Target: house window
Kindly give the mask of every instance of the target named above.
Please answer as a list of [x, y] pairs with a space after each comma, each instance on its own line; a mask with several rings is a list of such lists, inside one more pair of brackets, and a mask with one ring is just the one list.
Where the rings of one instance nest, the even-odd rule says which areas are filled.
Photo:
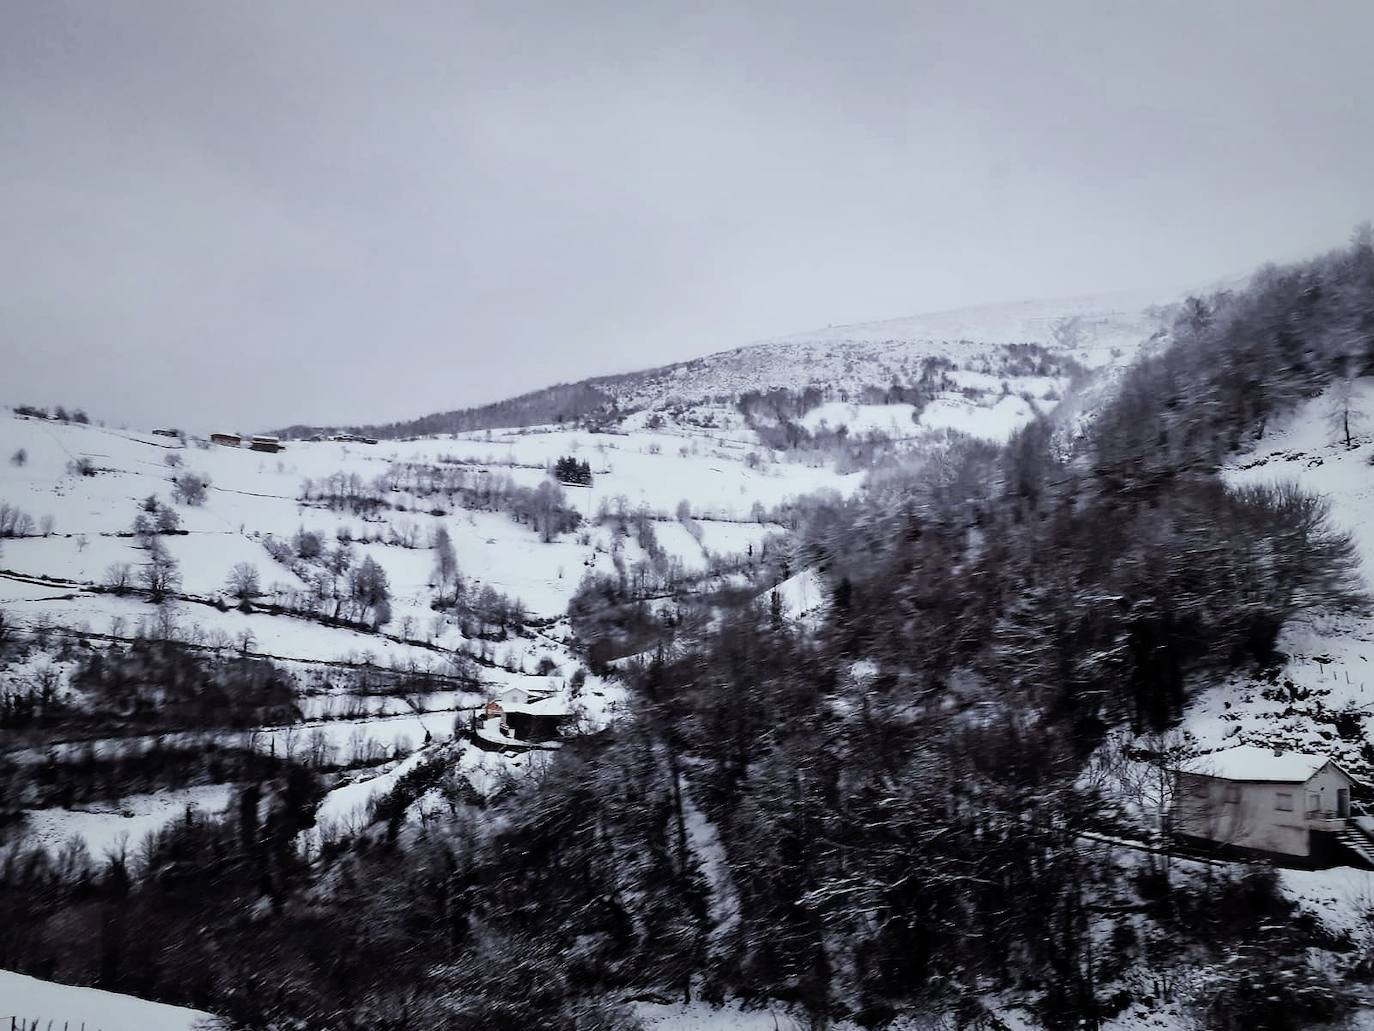
[[1223, 799], [1226, 804], [1239, 804], [1241, 797], [1241, 790], [1239, 785], [1233, 784], [1229, 784], [1224, 787]]
[[1321, 808], [1321, 797], [1319, 793], [1315, 792], [1307, 792], [1307, 815], [1317, 814]]
[[1280, 792], [1276, 794], [1276, 810], [1281, 811], [1289, 812], [1293, 811], [1293, 794], [1285, 792]]

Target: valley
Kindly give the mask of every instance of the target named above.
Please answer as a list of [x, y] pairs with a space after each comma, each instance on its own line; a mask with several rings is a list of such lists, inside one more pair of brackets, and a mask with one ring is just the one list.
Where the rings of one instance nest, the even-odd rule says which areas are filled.
[[[964, 702], [985, 706], [1002, 691], [985, 658], [939, 659], [958, 635], [922, 654], [881, 646], [893, 608], [863, 626], [858, 598], [880, 596], [893, 543], [948, 505], [986, 505], [1038, 469], [959, 476], [1026, 454], [1027, 440], [1043, 440], [1071, 470], [1079, 455], [1104, 451], [1134, 378], [1166, 358], [1179, 306], [1127, 309], [1081, 300], [839, 328], [530, 397], [517, 407], [548, 422], [415, 434], [412, 426], [307, 427], [245, 447], [247, 427], [158, 430], [57, 419], [27, 405], [0, 420], [5, 537], [0, 555], [6, 803], [0, 849], [41, 851], [57, 867], [140, 868], [186, 835], [264, 828], [262, 905], [325, 877], [347, 855], [426, 843], [433, 827], [482, 851], [581, 782], [630, 763], [639, 734], [656, 742], [638, 778], [668, 786], [684, 823], [670, 878], [693, 876], [710, 918], [702, 949], [714, 962], [738, 949], [744, 911], [759, 904], [741, 879], [750, 833], [721, 808], [758, 765], [730, 774], [727, 744], [753, 728], [770, 690], [788, 721], [819, 715], [845, 726], [863, 713], [955, 734]], [[1328, 754], [1360, 778], [1374, 775], [1365, 669], [1373, 636], [1367, 611], [1298, 602], [1266, 664], [1226, 668], [1204, 661], [1178, 690], [1185, 702], [1162, 738], [1144, 709], [1104, 709], [1113, 730], [1084, 769], [1100, 813], [1063, 831], [1121, 877], [1158, 864], [1163, 795], [1152, 792], [1151, 749], [1203, 757], [1241, 744]], [[1332, 437], [1329, 392], [1278, 416], [1219, 465], [1226, 490], [1286, 483], [1329, 500], [1331, 528], [1349, 533], [1361, 570], [1374, 559], [1365, 508], [1374, 485], [1369, 436]], [[1331, 871], [1281, 870], [1274, 887], [1286, 904], [1362, 950], [1370, 872], [1341, 867]], [[631, 1007], [644, 1027], [751, 1026], [745, 995], [686, 1005], [651, 994]], [[933, 591], [926, 618], [966, 601], [960, 587], [940, 586], [944, 546], [978, 564], [992, 560], [975, 528], [963, 543], [945, 527], [914, 589]], [[1182, 988], [1099, 1027], [1186, 1027]], [[1015, 641], [1018, 620], [1043, 618], [1029, 583], [1021, 600], [971, 616]], [[1183, 882], [1209, 876], [1216, 863], [1182, 855], [1164, 862]], [[1015, 1021], [1018, 1004], [988, 991], [981, 1002], [998, 1020]], [[1054, 714], [1060, 683], [1046, 682], [1026, 711]], [[1344, 403], [1358, 415], [1374, 407], [1374, 389], [1361, 380]], [[774, 659], [738, 658], [735, 672], [709, 671], [739, 646]], [[1137, 999], [1148, 995], [1137, 969], [1114, 989]], [[418, 423], [492, 420], [503, 406]], [[793, 1020], [796, 1001], [755, 1015]], [[1016, 520], [1042, 503], [1024, 487]], [[575, 415], [557, 408], [570, 396], [592, 401]], [[756, 620], [777, 638], [747, 644]], [[762, 697], [752, 676], [781, 678]], [[176, 999], [203, 1007], [211, 996], [182, 993]]]

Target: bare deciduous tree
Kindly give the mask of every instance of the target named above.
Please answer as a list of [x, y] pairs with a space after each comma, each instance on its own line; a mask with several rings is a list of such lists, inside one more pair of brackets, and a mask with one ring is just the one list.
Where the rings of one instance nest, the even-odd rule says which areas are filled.
[[132, 568], [128, 562], [116, 562], [107, 567], [102, 583], [105, 589], [119, 595], [126, 593], [131, 588], [133, 577]]
[[160, 602], [180, 585], [181, 580], [178, 565], [175, 561], [158, 542], [154, 541], [154, 546], [150, 547], [148, 561], [144, 563], [139, 572], [139, 577], [153, 602]]
[[23, 537], [31, 535], [33, 531], [33, 520], [27, 513], [8, 503], [0, 502], [0, 538], [11, 537]]
[[157, 532], [163, 534], [172, 534], [178, 532], [180, 528], [180, 518], [175, 510], [167, 506], [161, 506], [157, 512], [155, 522]]
[[440, 603], [444, 603], [450, 596], [450, 590], [456, 598], [460, 577], [456, 556], [449, 533], [445, 527], [441, 526], [434, 533], [435, 573]]
[[1335, 379], [1328, 397], [1327, 423], [1332, 432], [1343, 438], [1344, 446], [1348, 449], [1353, 447], [1353, 433], [1363, 423], [1364, 413], [1360, 410], [1358, 395], [1355, 389], [1355, 380], [1348, 374]]
[[178, 610], [172, 604], [158, 604], [153, 624], [155, 639], [163, 641], [172, 641], [176, 639], [178, 630]]
[[259, 574], [255, 566], [248, 562], [241, 562], [233, 566], [229, 573], [227, 580], [227, 589], [229, 594], [243, 602], [248, 602], [262, 594]]
[[186, 505], [197, 506], [204, 502], [211, 481], [209, 477], [203, 474], [191, 471], [187, 471], [173, 477], [173, 498], [177, 501]]

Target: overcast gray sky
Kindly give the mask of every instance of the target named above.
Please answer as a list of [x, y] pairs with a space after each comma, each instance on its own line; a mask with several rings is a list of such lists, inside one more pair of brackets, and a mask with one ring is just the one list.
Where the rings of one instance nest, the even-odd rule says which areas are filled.
[[0, 401], [84, 405], [95, 418], [201, 429], [390, 419], [496, 399], [559, 380], [664, 363], [800, 329], [997, 301], [1203, 282], [1343, 243], [1354, 223], [1374, 215], [1374, 3], [1346, 2], [1029, 3], [591, 2], [250, 2], [0, 0]]

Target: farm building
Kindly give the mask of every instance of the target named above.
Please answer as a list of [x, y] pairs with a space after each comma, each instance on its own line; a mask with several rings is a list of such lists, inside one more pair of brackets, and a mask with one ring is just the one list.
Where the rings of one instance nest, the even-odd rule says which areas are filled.
[[549, 741], [558, 738], [560, 727], [572, 717], [567, 706], [562, 700], [554, 698], [547, 698], [522, 704], [502, 704], [502, 730], [518, 740], [533, 742]]
[[1352, 863], [1374, 866], [1374, 821], [1354, 814], [1351, 793], [1363, 785], [1327, 756], [1244, 745], [1190, 759], [1177, 768], [1171, 816], [1174, 833], [1183, 841], [1305, 866], [1320, 866]]
[[572, 716], [566, 702], [552, 696], [552, 692], [511, 687], [486, 703], [473, 719], [472, 732], [474, 741], [484, 747], [501, 746], [507, 748], [555, 747], [562, 727]]
[[215, 444], [233, 447], [242, 447], [242, 438], [239, 434], [217, 432], [210, 435], [210, 441]]
[[275, 453], [284, 450], [278, 437], [272, 436], [264, 436], [260, 435], [251, 437], [250, 442], [250, 448], [255, 451], [271, 453]]

